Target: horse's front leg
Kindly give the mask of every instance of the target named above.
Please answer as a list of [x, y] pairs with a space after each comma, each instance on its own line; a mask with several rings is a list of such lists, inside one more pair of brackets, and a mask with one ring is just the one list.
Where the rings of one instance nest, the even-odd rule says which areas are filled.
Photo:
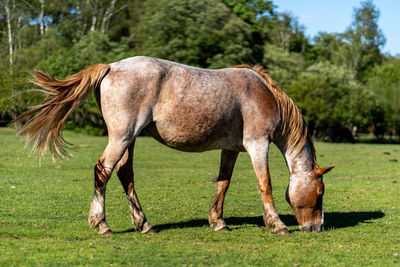
[[269, 229], [274, 233], [288, 234], [289, 233], [284, 223], [280, 219], [275, 206], [272, 194], [272, 188], [269, 170], [268, 165], [268, 154], [269, 142], [265, 141], [260, 141], [258, 142], [252, 141], [246, 148], [251, 158], [254, 169], [257, 177], [258, 185], [259, 189], [260, 189], [263, 206], [263, 217], [265, 225]]
[[222, 150], [221, 155], [221, 160], [219, 174], [217, 180], [217, 186], [213, 201], [210, 208], [209, 215], [209, 220], [210, 226], [214, 227], [214, 231], [219, 231], [228, 230], [228, 229], [223, 218], [223, 205], [226, 193], [228, 189], [232, 175], [233, 170], [238, 154], [238, 152]]
[[147, 220], [144, 212], [141, 207], [135, 190], [134, 183], [133, 161], [134, 147], [135, 139], [117, 165], [117, 174], [124, 189], [130, 206], [130, 211], [133, 225], [136, 230], [139, 230], [143, 233], [156, 233], [152, 226]]

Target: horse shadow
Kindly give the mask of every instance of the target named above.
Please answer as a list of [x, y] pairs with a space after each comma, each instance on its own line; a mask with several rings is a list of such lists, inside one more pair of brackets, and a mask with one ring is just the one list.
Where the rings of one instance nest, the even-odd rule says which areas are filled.
[[[350, 212], [325, 212], [325, 231], [342, 228], [353, 227], [361, 223], [372, 223], [371, 220], [382, 218], [386, 215], [380, 211], [354, 211]], [[263, 216], [254, 216], [252, 217], [228, 217], [224, 219], [230, 230], [235, 230], [239, 229], [245, 225], [254, 225], [264, 229]], [[204, 219], [195, 219], [186, 221], [155, 225], [153, 227], [157, 232], [161, 232], [165, 230], [181, 228], [189, 228], [204, 227], [209, 225], [208, 220]], [[284, 214], [280, 216], [281, 220], [288, 226], [297, 226], [298, 223], [294, 215]], [[133, 229], [126, 229], [128, 230], [115, 232], [113, 233], [122, 233], [133, 232]]]

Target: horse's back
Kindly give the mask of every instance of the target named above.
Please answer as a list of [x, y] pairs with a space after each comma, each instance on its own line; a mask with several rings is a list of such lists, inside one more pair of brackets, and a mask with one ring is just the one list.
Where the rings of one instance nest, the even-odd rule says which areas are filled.
[[[134, 57], [111, 64], [111, 69], [110, 73], [102, 86], [102, 110], [105, 114], [103, 102], [107, 102], [108, 117], [115, 117], [117, 112], [122, 118], [122, 123], [135, 124], [146, 117], [145, 129], [159, 141], [169, 146], [186, 151], [201, 151], [220, 148], [230, 150], [243, 151], [243, 135], [247, 133], [245, 127], [257, 130], [256, 123], [262, 131], [264, 121], [275, 116], [269, 111], [274, 105], [274, 100], [264, 83], [254, 71], [243, 69], [232, 68], [217, 70], [207, 70], [163, 60], [145, 57]], [[118, 112], [115, 108], [110, 105], [118, 105]]]

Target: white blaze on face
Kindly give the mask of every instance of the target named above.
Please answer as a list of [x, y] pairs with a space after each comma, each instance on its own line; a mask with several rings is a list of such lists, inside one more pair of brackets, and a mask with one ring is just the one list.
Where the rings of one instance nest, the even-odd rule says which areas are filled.
[[321, 209], [322, 212], [321, 225], [324, 225], [324, 212], [323, 203]]

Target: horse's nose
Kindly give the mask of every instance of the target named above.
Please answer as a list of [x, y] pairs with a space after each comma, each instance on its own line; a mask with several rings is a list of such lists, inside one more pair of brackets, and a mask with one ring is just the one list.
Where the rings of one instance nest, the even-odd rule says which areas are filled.
[[310, 232], [311, 230], [311, 225], [303, 225], [299, 227], [300, 231], [306, 232]]
[[323, 225], [321, 224], [313, 224], [312, 227], [312, 231], [319, 232], [321, 232], [323, 229]]
[[307, 225], [303, 225], [299, 227], [300, 229], [300, 231], [309, 232], [313, 231], [314, 232], [321, 232], [323, 229], [323, 225], [321, 224], [311, 224]]

